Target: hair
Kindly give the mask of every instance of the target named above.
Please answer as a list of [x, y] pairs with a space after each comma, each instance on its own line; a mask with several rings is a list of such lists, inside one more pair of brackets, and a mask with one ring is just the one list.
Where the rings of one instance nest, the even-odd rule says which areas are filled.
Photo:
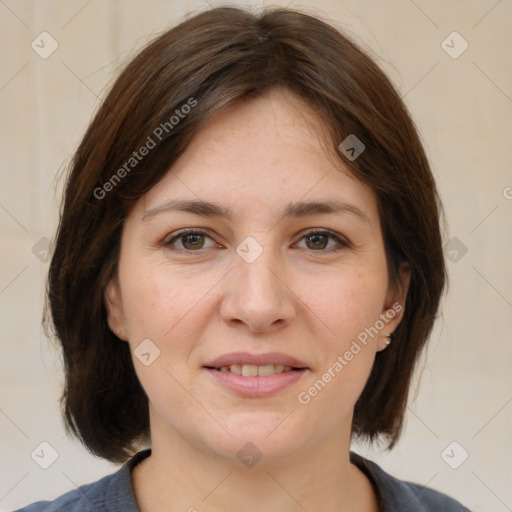
[[[324, 119], [329, 144], [352, 175], [375, 190], [391, 285], [398, 284], [398, 267], [405, 262], [410, 266], [411, 276], [402, 321], [394, 332], [392, 345], [377, 354], [370, 376], [354, 408], [352, 435], [372, 442], [385, 438], [391, 450], [401, 433], [413, 371], [434, 324], [446, 277], [440, 223], [442, 207], [430, 167], [417, 130], [399, 94], [372, 58], [334, 26], [304, 12], [283, 8], [264, 10], [259, 15], [234, 7], [219, 7], [194, 15], [152, 40], [124, 67], [101, 104], [70, 163], [48, 277], [43, 325], [50, 323], [62, 349], [65, 379], [61, 402], [66, 429], [78, 437], [91, 453], [114, 462], [124, 462], [137, 451], [137, 443], [149, 439], [148, 399], [136, 376], [128, 343], [120, 341], [109, 328], [104, 300], [105, 285], [116, 274], [123, 223], [138, 199], [160, 181], [206, 123], [225, 109], [278, 87], [286, 88], [307, 102]], [[355, 161], [347, 158], [336, 148], [351, 133], [364, 142], [365, 150]], [[154, 145], [143, 158], [134, 154], [151, 140]]]

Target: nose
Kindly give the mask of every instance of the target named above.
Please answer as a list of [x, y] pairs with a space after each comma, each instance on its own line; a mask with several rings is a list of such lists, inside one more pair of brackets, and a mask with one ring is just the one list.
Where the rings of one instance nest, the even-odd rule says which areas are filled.
[[233, 263], [234, 267], [227, 275], [224, 285], [224, 294], [221, 306], [221, 316], [224, 321], [233, 325], [242, 324], [253, 334], [271, 333], [282, 328], [291, 323], [296, 314], [297, 299], [293, 292], [289, 277], [287, 278], [282, 265], [269, 247], [264, 249], [257, 259], [249, 263], [237, 255]]

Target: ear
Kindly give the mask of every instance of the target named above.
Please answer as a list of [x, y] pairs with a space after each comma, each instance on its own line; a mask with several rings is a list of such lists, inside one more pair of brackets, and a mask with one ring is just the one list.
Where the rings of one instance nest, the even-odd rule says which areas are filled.
[[125, 324], [124, 312], [123, 312], [120, 288], [116, 275], [109, 280], [104, 292], [104, 302], [106, 310], [108, 324], [112, 332], [119, 338], [126, 341], [128, 340], [128, 333]]
[[381, 317], [385, 321], [385, 326], [383, 330], [379, 335], [378, 348], [379, 351], [385, 349], [389, 344], [389, 340], [385, 334], [392, 334], [400, 323], [404, 315], [406, 299], [411, 277], [411, 269], [409, 264], [405, 262], [400, 265], [398, 272], [398, 282], [390, 287], [387, 294], [383, 311]]

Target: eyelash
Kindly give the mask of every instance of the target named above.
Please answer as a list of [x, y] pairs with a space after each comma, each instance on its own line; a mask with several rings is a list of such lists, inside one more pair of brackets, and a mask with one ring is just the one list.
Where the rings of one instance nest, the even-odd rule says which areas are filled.
[[[190, 250], [181, 248], [173, 247], [173, 242], [189, 235], [204, 235], [212, 239], [212, 237], [208, 231], [203, 231], [192, 228], [188, 228], [180, 231], [162, 244], [171, 251], [176, 252], [195, 253], [199, 253], [205, 249]], [[305, 238], [317, 235], [327, 235], [338, 243], [339, 247], [336, 248], [316, 250], [311, 250], [311, 252], [319, 252], [317, 253], [328, 252], [326, 253], [337, 251], [351, 246], [348, 241], [330, 230], [320, 229], [312, 229], [301, 236], [300, 241]]]

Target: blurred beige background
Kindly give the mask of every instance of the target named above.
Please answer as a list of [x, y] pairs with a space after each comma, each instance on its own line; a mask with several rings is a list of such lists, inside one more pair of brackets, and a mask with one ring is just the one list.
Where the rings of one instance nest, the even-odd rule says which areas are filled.
[[[511, 1], [309, 0], [302, 3], [290, 1], [272, 3], [302, 8], [329, 18], [371, 52], [401, 91], [420, 129], [439, 184], [449, 227], [447, 253], [451, 285], [422, 367], [420, 388], [415, 400], [411, 399], [403, 439], [391, 453], [353, 446], [394, 475], [447, 492], [475, 511], [512, 511], [512, 176], [509, 152], [512, 132], [512, 73], [509, 53], [512, 46], [512, 5]], [[61, 186], [56, 177], [68, 163], [107, 87], [124, 62], [149, 40], [191, 11], [198, 11], [220, 3], [212, 0], [179, 1], [51, 0], [43, 1], [0, 0], [1, 63], [0, 78], [0, 146], [2, 151], [0, 201], [0, 307], [2, 356], [0, 360], [0, 511], [9, 511], [38, 499], [51, 499], [70, 489], [114, 471], [117, 467], [90, 456], [77, 442], [65, 437], [58, 406], [62, 377], [59, 352], [46, 340], [41, 327], [44, 281], [48, 266], [46, 248], [56, 229]], [[35, 462], [41, 442], [50, 443], [57, 459], [45, 470]], [[261, 2], [230, 2], [256, 8], [268, 4]]]

